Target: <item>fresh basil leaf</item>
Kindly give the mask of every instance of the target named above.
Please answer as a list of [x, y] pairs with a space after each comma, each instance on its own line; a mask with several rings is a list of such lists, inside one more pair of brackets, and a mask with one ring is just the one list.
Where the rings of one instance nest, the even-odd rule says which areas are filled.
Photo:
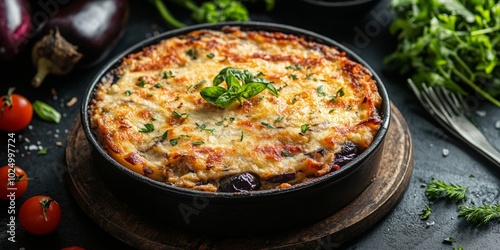
[[241, 89], [241, 85], [236, 77], [232, 72], [228, 71], [228, 73], [226, 76], [226, 83], [228, 88], [227, 92], [231, 93], [232, 94], [236, 94], [240, 93]]
[[274, 96], [278, 97], [278, 90], [274, 87], [275, 86], [271, 84], [273, 83], [269, 83], [266, 85], [266, 89], [268, 89]]
[[219, 96], [223, 95], [222, 94], [226, 93], [226, 89], [222, 88], [224, 87], [216, 86], [212, 86], [210, 87], [204, 87], [200, 92], [201, 96], [210, 103], [216, 105], [215, 103]]
[[245, 85], [243, 87], [241, 94], [242, 97], [247, 99], [252, 97], [258, 94], [263, 91], [267, 87], [266, 84], [257, 82], [253, 82]]
[[59, 123], [61, 118], [61, 114], [56, 110], [54, 108], [47, 104], [38, 100], [36, 100], [32, 105], [34, 112], [42, 119], [46, 121], [57, 123]]
[[237, 96], [233, 95], [228, 92], [225, 92], [217, 98], [214, 104], [214, 105], [218, 106], [222, 108], [226, 108], [230, 106], [234, 101], [239, 100], [239, 99]]

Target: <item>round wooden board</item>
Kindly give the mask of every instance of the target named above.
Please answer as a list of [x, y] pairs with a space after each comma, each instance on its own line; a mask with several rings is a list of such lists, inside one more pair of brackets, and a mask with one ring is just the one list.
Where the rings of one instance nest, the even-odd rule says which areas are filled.
[[133, 247], [140, 249], [270, 249], [309, 249], [319, 247], [329, 249], [337, 247], [367, 230], [389, 213], [403, 195], [409, 183], [413, 168], [413, 148], [409, 129], [401, 113], [395, 106], [391, 104], [392, 116], [389, 129], [385, 140], [383, 157], [376, 176], [368, 187], [352, 202], [338, 212], [323, 220], [305, 227], [272, 235], [231, 238], [212, 238], [159, 224], [142, 217], [116, 197], [111, 192], [93, 169], [89, 145], [82, 129], [79, 116], [75, 121], [67, 139], [66, 157], [68, 168], [70, 189], [79, 206], [103, 229], [120, 240]]

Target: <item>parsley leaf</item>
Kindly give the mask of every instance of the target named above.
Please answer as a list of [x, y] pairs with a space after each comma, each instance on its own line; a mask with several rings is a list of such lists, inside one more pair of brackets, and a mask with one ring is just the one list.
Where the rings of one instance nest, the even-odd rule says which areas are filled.
[[396, 13], [396, 17], [389, 29], [392, 34], [396, 35], [399, 41], [397, 49], [385, 59], [385, 63], [390, 63], [399, 68], [402, 74], [410, 73], [413, 81], [418, 87], [423, 83], [443, 86], [451, 91], [464, 94], [478, 93], [500, 108], [500, 61], [499, 55], [500, 47], [500, 8], [497, 1], [468, 1], [446, 0], [429, 1], [421, 0], [397, 0], [392, 2], [392, 6]]
[[144, 128], [141, 128], [139, 131], [139, 132], [144, 133], [149, 133], [154, 131], [155, 129], [153, 124], [148, 123], [144, 125]]

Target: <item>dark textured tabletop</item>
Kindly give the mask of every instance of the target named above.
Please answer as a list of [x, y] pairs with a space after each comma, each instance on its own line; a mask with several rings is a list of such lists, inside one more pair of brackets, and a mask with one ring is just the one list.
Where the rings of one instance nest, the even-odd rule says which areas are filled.
[[[323, 7], [296, 0], [280, 0], [272, 12], [265, 12], [260, 8], [251, 10], [251, 20], [286, 24], [309, 30], [336, 40], [363, 58], [381, 78], [387, 89], [391, 100], [402, 113], [410, 129], [414, 148], [414, 170], [408, 187], [404, 195], [389, 214], [361, 235], [341, 246], [347, 249], [450, 249], [461, 246], [465, 249], [500, 249], [500, 222], [497, 220], [478, 228], [457, 216], [459, 204], [488, 204], [500, 202], [500, 171], [474, 151], [439, 127], [422, 108], [405, 83], [405, 78], [383, 64], [383, 58], [393, 51], [397, 41], [387, 31], [393, 15], [389, 9], [389, 1], [383, 0], [369, 6], [344, 9]], [[25, 96], [32, 101], [41, 100], [57, 108], [63, 116], [59, 124], [44, 122], [35, 115], [28, 129], [16, 133], [16, 164], [23, 167], [33, 179], [24, 195], [16, 200], [16, 210], [29, 197], [40, 194], [49, 195], [61, 205], [63, 212], [62, 222], [56, 231], [46, 236], [32, 236], [16, 225], [16, 244], [8, 241], [7, 217], [8, 203], [0, 201], [0, 249], [55, 249], [75, 245], [90, 249], [128, 249], [129, 247], [98, 227], [78, 206], [68, 188], [65, 156], [66, 138], [70, 129], [78, 114], [83, 93], [104, 62], [94, 67], [76, 70], [66, 76], [48, 77], [40, 88], [34, 90], [30, 85], [30, 80], [35, 71], [28, 57], [0, 67], [0, 93], [5, 93], [9, 87], [16, 86], [16, 92]], [[172, 29], [164, 23], [153, 6], [145, 1], [131, 0], [130, 17], [123, 37], [112, 52], [113, 56], [144, 39]], [[474, 97], [472, 106], [477, 123], [495, 147], [500, 149], [500, 129], [496, 127], [500, 119], [500, 109]], [[442, 180], [468, 186], [468, 200], [458, 204], [454, 201], [438, 200], [432, 203], [426, 198], [423, 185], [431, 181], [433, 177]], [[0, 165], [7, 165], [7, 134], [2, 132], [0, 138]], [[428, 220], [420, 220], [419, 214], [424, 208], [424, 204], [431, 204], [433, 211]], [[189, 22], [188, 13], [174, 8], [173, 12], [183, 21]], [[36, 154], [38, 146], [47, 147], [49, 151], [44, 155]], [[75, 105], [69, 107], [65, 104], [75, 96], [78, 100]], [[449, 245], [442, 241], [449, 236], [457, 241]], [[331, 247], [327, 242], [317, 249]], [[443, 150], [450, 152], [446, 157]]]

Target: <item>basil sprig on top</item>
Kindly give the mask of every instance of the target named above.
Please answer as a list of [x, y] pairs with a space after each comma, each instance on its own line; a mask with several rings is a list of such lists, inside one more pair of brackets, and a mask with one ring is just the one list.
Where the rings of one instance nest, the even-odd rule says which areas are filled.
[[[203, 88], [200, 92], [201, 96], [207, 101], [212, 104], [222, 108], [227, 108], [237, 100], [242, 104], [242, 98], [248, 99], [258, 94], [267, 88], [273, 95], [278, 96], [278, 91], [269, 80], [263, 78], [255, 77], [249, 70], [242, 70], [230, 67], [226, 67], [220, 71], [218, 75], [213, 80], [213, 86]], [[226, 81], [227, 89], [226, 88], [219, 86]]]

